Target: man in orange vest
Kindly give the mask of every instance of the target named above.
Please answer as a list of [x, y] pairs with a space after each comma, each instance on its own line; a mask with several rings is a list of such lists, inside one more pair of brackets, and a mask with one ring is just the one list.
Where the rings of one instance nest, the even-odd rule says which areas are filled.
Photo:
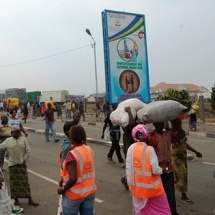
[[[71, 151], [69, 151], [63, 163], [63, 168], [62, 172], [63, 180], [62, 186], [57, 189], [58, 194], [62, 194], [62, 201], [63, 215], [79, 214], [77, 213], [80, 212], [80, 215], [94, 215], [94, 205], [95, 193], [97, 189], [95, 183], [95, 178], [94, 155], [92, 149], [86, 145], [86, 133], [83, 127], [79, 125], [71, 127], [70, 134], [70, 139], [71, 137], [73, 147]], [[61, 184], [61, 181], [58, 183]]]
[[133, 128], [132, 132], [132, 136], [136, 142], [130, 146], [127, 153], [126, 164], [126, 171], [127, 181], [131, 194], [133, 198], [134, 214], [137, 215], [171, 215], [167, 199], [160, 176], [162, 173], [162, 168], [158, 164], [158, 160], [153, 147], [146, 145], [146, 141], [148, 136], [148, 131], [146, 125], [140, 124]]

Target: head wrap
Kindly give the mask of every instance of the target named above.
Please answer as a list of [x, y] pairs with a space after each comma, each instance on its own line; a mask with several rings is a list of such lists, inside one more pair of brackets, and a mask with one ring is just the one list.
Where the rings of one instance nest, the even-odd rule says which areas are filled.
[[140, 141], [146, 139], [148, 136], [148, 131], [147, 127], [143, 124], [139, 124], [133, 128], [132, 131], [132, 136], [135, 140]]
[[11, 132], [17, 131], [20, 130], [20, 127], [16, 125], [15, 125], [11, 127]]

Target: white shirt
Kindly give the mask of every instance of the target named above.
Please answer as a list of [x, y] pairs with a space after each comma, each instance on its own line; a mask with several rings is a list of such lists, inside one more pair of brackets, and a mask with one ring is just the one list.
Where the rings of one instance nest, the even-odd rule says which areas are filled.
[[21, 164], [25, 161], [27, 161], [30, 155], [30, 148], [28, 142], [26, 138], [22, 136], [21, 136], [17, 139], [16, 139], [12, 137], [7, 138], [4, 142], [0, 144], [0, 149], [7, 149], [7, 150], [9, 153], [9, 161], [8, 166], [13, 166], [17, 164]]

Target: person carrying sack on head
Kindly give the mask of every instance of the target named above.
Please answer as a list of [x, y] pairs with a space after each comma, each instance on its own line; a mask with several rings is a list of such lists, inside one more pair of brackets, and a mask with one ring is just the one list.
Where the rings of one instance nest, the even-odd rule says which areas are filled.
[[149, 146], [145, 143], [147, 141], [148, 133], [147, 127], [143, 124], [139, 124], [132, 129], [132, 136], [136, 142], [129, 147], [128, 149], [126, 161], [126, 173], [128, 186], [132, 196], [134, 209], [134, 215], [150, 215], [154, 214], [159, 215], [171, 215], [170, 209], [160, 176], [162, 173], [162, 168], [158, 164], [158, 160], [155, 151], [153, 147]]

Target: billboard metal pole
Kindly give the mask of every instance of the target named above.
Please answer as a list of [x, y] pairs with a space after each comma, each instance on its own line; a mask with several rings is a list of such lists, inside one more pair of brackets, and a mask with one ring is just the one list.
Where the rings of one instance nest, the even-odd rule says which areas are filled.
[[95, 75], [96, 89], [96, 102], [98, 102], [98, 87], [97, 72], [97, 68], [96, 53], [96, 43], [89, 29], [86, 29], [86, 33], [91, 36], [92, 39], [94, 43], [92, 45], [94, 49], [94, 57], [95, 71]]

